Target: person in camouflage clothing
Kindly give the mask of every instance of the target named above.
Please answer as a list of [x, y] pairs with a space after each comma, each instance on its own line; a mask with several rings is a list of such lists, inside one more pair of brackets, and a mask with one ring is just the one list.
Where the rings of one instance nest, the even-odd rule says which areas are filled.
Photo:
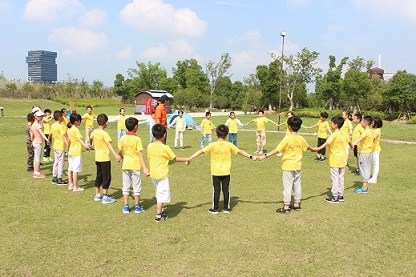
[[34, 155], [34, 151], [31, 138], [31, 134], [30, 133], [31, 127], [34, 121], [34, 115], [31, 113], [30, 112], [27, 116], [26, 134], [27, 136], [26, 143], [28, 155], [27, 162], [27, 171], [29, 172], [33, 172], [34, 168], [33, 169]]

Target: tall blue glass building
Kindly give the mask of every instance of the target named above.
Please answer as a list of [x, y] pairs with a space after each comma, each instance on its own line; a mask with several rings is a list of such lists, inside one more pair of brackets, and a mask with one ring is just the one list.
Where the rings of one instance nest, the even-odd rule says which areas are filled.
[[51, 84], [57, 81], [57, 66], [56, 62], [57, 54], [56, 52], [47, 51], [43, 50], [32, 50], [28, 51], [28, 55], [26, 58], [26, 62], [28, 65], [28, 74], [29, 82], [38, 83], [47, 83]]

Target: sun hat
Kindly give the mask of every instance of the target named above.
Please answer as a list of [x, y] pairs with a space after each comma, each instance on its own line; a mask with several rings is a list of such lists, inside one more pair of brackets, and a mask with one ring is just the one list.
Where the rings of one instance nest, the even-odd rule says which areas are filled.
[[39, 106], [34, 106], [32, 109], [32, 113], [34, 116], [41, 117], [45, 116], [45, 115]]

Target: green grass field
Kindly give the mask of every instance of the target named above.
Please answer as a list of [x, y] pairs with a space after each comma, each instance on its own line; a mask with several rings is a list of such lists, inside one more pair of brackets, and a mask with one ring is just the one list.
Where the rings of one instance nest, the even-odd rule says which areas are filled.
[[[147, 210], [141, 214], [123, 214], [121, 194], [121, 165], [112, 160], [112, 184], [109, 193], [118, 200], [114, 204], [106, 205], [93, 201], [95, 173], [94, 152], [83, 152], [83, 169], [79, 183], [86, 191], [76, 193], [51, 184], [51, 164], [41, 167], [48, 179], [35, 179], [26, 171], [25, 116], [33, 104], [26, 100], [13, 100], [7, 104], [1, 99], [0, 106], [4, 106], [6, 117], [0, 118], [0, 149], [2, 156], [0, 163], [1, 203], [0, 276], [7, 276], [270, 276], [321, 276], [330, 274], [336, 276], [416, 276], [416, 248], [414, 237], [416, 210], [413, 204], [416, 191], [412, 177], [416, 145], [382, 143], [379, 184], [371, 185], [369, 195], [353, 194], [353, 187], [360, 185], [360, 177], [347, 172], [345, 180], [345, 203], [330, 204], [323, 201], [330, 191], [329, 169], [327, 163], [314, 162], [315, 153], [304, 153], [302, 176], [302, 211], [279, 215], [274, 211], [282, 205], [280, 158], [275, 156], [261, 162], [254, 162], [238, 155], [234, 156], [231, 178], [232, 213], [212, 215], [206, 211], [211, 205], [212, 188], [208, 157], [199, 157], [188, 166], [180, 162], [170, 166], [172, 202], [167, 205], [168, 221], [154, 223], [155, 203], [154, 191], [149, 177], [143, 179], [142, 204]], [[416, 141], [413, 126], [384, 124], [382, 138]], [[174, 152], [180, 157], [188, 157], [199, 149], [200, 132], [188, 131], [184, 134], [186, 150]], [[255, 150], [254, 131], [240, 131], [238, 137], [240, 148], [250, 152]], [[268, 150], [273, 149], [283, 137], [283, 133], [268, 133]], [[138, 133], [146, 148], [148, 141], [148, 129], [141, 128]], [[110, 123], [108, 130], [112, 138], [116, 140], [116, 123]], [[53, 109], [61, 108], [59, 104], [46, 102], [39, 105]], [[226, 117], [212, 117], [215, 124], [225, 123]], [[169, 129], [168, 144], [173, 145], [174, 131]], [[305, 139], [312, 145], [316, 145], [316, 137], [309, 135]], [[238, 116], [242, 122], [246, 122], [254, 116]], [[305, 119], [305, 125], [313, 125], [317, 119]], [[351, 155], [349, 164], [356, 164]], [[97, 112], [113, 113], [108, 109]], [[273, 125], [268, 125], [268, 130], [274, 130]]]

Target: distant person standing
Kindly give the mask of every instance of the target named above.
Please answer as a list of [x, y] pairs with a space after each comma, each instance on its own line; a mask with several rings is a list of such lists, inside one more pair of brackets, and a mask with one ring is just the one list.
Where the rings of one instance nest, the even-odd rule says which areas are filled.
[[93, 110], [91, 106], [88, 106], [86, 109], [86, 113], [82, 116], [82, 120], [86, 121], [85, 122], [85, 143], [86, 145], [90, 145], [90, 137], [93, 130], [93, 123], [97, 116], [92, 112]]
[[175, 139], [174, 146], [175, 144], [175, 149], [178, 149], [178, 141], [179, 143], [180, 147], [183, 151], [185, 149], [184, 147], [183, 140], [183, 136], [186, 129], [186, 121], [184, 117], [183, 119], [183, 111], [181, 110], [178, 111], [178, 115], [171, 123], [168, 127], [171, 128], [175, 125]]
[[[167, 127], [167, 114], [166, 110], [167, 100], [169, 99], [167, 95], [163, 95], [160, 99], [160, 104], [156, 107], [155, 112], [155, 124], [162, 124], [166, 129]], [[163, 144], [166, 144], [167, 138], [167, 131], [166, 134], [164, 138], [163, 139]]]
[[120, 108], [119, 113], [120, 114], [117, 120], [117, 134], [118, 142], [120, 142], [121, 137], [127, 133], [126, 123], [125, 110], [124, 108]]

